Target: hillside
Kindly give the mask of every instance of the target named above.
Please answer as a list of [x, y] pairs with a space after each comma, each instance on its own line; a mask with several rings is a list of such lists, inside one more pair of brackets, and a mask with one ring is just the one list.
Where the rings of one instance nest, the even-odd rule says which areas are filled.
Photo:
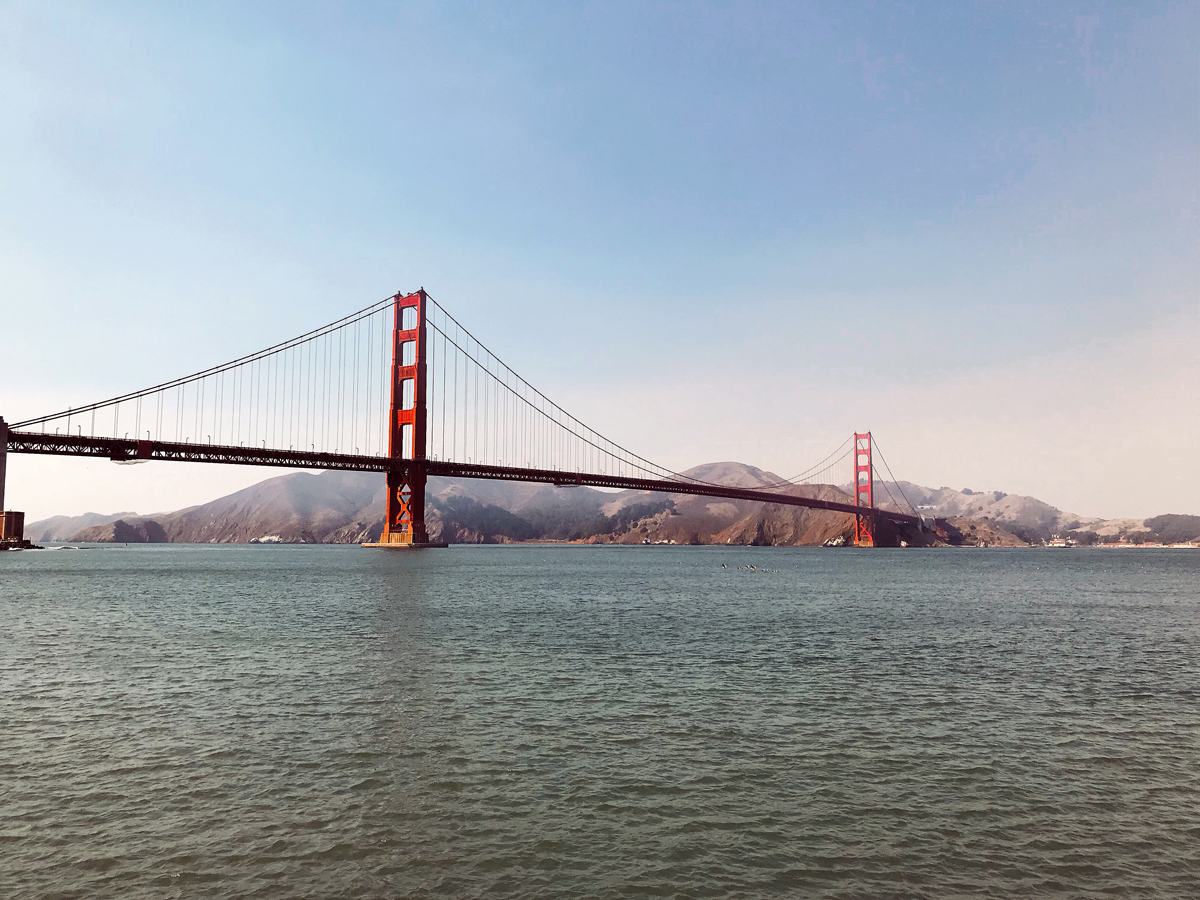
[[[910, 503], [921, 515], [954, 521], [989, 522], [1026, 543], [1039, 543], [1056, 535], [1071, 536], [1084, 545], [1101, 541], [1126, 540], [1137, 543], [1147, 541], [1168, 543], [1195, 539], [1200, 533], [1200, 516], [1166, 515], [1148, 519], [1087, 517], [1064, 511], [1033, 497], [996, 491], [957, 490], [947, 487], [933, 489], [907, 482], [889, 482], [877, 481], [875, 485], [875, 501], [880, 507], [907, 511]], [[843, 489], [850, 493], [852, 486], [846, 485]], [[996, 540], [1009, 540], [998, 535]]]
[[[32, 524], [29, 531], [44, 540], [127, 542], [245, 543], [265, 540], [289, 543], [350, 543], [376, 539], [383, 527], [385, 483], [380, 474], [330, 471], [318, 474], [296, 473], [275, 477], [211, 502], [175, 512], [143, 518], [129, 512], [106, 517], [93, 514], [72, 520], [61, 517]], [[599, 514], [599, 509], [612, 495], [584, 488], [566, 489], [551, 486], [441, 479], [430, 479], [427, 522], [433, 537], [463, 543], [528, 539], [545, 536], [566, 538], [581, 523]], [[512, 510], [522, 511], [528, 518], [519, 518]]]
[[[759, 508], [761, 504], [750, 501], [705, 497], [687, 494], [666, 495], [648, 492], [627, 491], [612, 495], [601, 511], [608, 516], [616, 516], [623, 511], [630, 521], [628, 527], [596, 532], [597, 542], [640, 543], [645, 539], [688, 544], [717, 543], [717, 535]], [[778, 483], [782, 480], [779, 476], [744, 464], [726, 461], [701, 465], [687, 470], [680, 474], [705, 482], [745, 488], [758, 488]]]
[[87, 513], [77, 516], [57, 516], [25, 524], [25, 538], [35, 543], [42, 542], [69, 541], [75, 539], [79, 533], [97, 526], [103, 526], [123, 518], [138, 517], [136, 512], [127, 511], [107, 515], [95, 513]]
[[877, 481], [875, 487], [875, 500], [880, 507], [907, 510], [910, 505], [923, 515], [946, 519], [961, 518], [997, 522], [1026, 541], [1039, 541], [1063, 530], [1069, 522], [1081, 519], [1033, 497], [1009, 494], [1001, 491], [979, 492], [969, 489], [957, 490], [947, 487], [933, 489], [907, 482], [891, 482]]
[[[583, 487], [563, 488], [546, 485], [432, 478], [429, 484], [427, 522], [431, 537], [457, 543], [597, 539], [640, 544], [653, 531], [653, 539], [683, 543], [712, 543], [717, 535], [754, 512], [760, 503], [633, 491], [606, 492]], [[275, 477], [207, 504], [172, 513], [141, 517], [131, 513], [77, 520], [83, 526], [70, 533], [67, 519], [35, 523], [31, 532], [40, 535], [53, 528], [56, 538], [83, 541], [249, 542], [266, 540], [292, 543], [353, 542], [375, 539], [383, 528], [384, 480], [375, 473], [326, 472], [318, 474], [296, 473]], [[755, 488], [779, 481], [778, 476], [741, 463], [725, 462], [695, 467], [684, 474], [707, 481]]]
[[161, 524], [154, 519], [131, 516], [126, 516], [107, 523], [93, 526], [80, 531], [72, 540], [82, 542], [117, 543], [165, 543], [170, 542], [167, 534]]
[[[585, 540], [595, 543], [633, 543], [810, 545], [846, 542], [853, 534], [852, 516], [783, 505], [632, 491], [610, 492], [581, 487], [433, 478], [429, 483], [427, 522], [431, 537], [455, 543], [487, 543], [538, 540]], [[169, 513], [140, 516], [131, 512], [51, 518], [27, 525], [27, 536], [36, 541], [169, 542], [225, 542], [350, 543], [376, 539], [383, 527], [384, 481], [380, 474], [330, 471], [317, 474], [300, 472], [274, 477], [209, 503]], [[1200, 516], [1168, 515], [1146, 520], [1081, 518], [1032, 497], [943, 487], [934, 489], [907, 482], [876, 482], [876, 502], [882, 507], [908, 511], [910, 502], [924, 516], [948, 521], [941, 540], [952, 544], [1012, 546], [1041, 541], [1055, 534], [1073, 535], [1083, 544], [1112, 539], [1179, 541], [1200, 537]], [[706, 481], [744, 487], [760, 487], [780, 481], [774, 473], [729, 461], [697, 466], [683, 474]], [[793, 493], [851, 503], [850, 486], [793, 486]], [[923, 543], [918, 534], [881, 533], [882, 542]]]
[[[801, 507], [770, 504], [755, 504], [755, 508], [737, 522], [725, 529], [716, 536], [716, 543], [768, 546], [810, 546], [831, 543], [846, 543], [854, 539], [855, 516]], [[832, 486], [813, 486], [803, 485], [789, 489], [788, 494], [842, 503], [853, 503], [852, 495]]]

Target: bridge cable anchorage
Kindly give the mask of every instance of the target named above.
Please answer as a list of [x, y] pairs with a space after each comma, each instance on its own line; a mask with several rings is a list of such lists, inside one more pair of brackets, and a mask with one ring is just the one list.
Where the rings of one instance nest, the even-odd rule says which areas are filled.
[[92, 404], [20, 422], [11, 430], [13, 451], [108, 457], [117, 461], [159, 459], [388, 472], [390, 525], [407, 526], [411, 543], [423, 543], [425, 478], [428, 474], [697, 494], [822, 508], [861, 515], [861, 506], [783, 493], [795, 484], [834, 484], [850, 450], [841, 447], [794, 478], [751, 488], [735, 488], [680, 473], [635, 453], [574, 417], [519, 375], [423, 290], [408, 294], [399, 293], [290, 340], [189, 375]]

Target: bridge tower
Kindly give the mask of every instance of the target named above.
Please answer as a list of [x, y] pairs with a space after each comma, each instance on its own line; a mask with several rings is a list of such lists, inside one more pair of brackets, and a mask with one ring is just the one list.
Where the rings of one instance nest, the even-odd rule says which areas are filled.
[[380, 541], [366, 546], [400, 549], [448, 546], [444, 543], [429, 541], [425, 521], [427, 398], [427, 337], [426, 314], [427, 295], [423, 288], [409, 295], [395, 294], [388, 432], [390, 465], [387, 474], [386, 518]]
[[[871, 432], [863, 434], [855, 433], [854, 438], [854, 467], [855, 507], [873, 509], [873, 476], [872, 439]], [[855, 545], [860, 546], [874, 546], [874, 516], [870, 513], [860, 513], [856, 516], [855, 533]]]

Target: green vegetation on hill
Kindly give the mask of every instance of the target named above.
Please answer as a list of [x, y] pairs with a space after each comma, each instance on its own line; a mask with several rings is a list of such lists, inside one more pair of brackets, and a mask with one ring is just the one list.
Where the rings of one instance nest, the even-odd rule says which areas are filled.
[[1176, 514], [1167, 514], [1146, 519], [1143, 524], [1149, 529], [1149, 533], [1142, 534], [1146, 542], [1175, 543], [1189, 541], [1200, 537], [1200, 516]]
[[[448, 541], [467, 543], [548, 539], [632, 543], [650, 542], [815, 545], [843, 538], [851, 520], [842, 514], [684, 494], [668, 496], [630, 491], [615, 493], [579, 487], [431, 478], [427, 495], [430, 533]], [[380, 473], [326, 471], [318, 475], [302, 472], [278, 476], [200, 506], [146, 517], [130, 513], [53, 518], [26, 524], [26, 534], [38, 540], [213, 542], [357, 542], [377, 539], [383, 527], [386, 486]], [[1084, 545], [1118, 540], [1171, 543], [1200, 538], [1200, 515], [1163, 515], [1144, 520], [1089, 518], [1064, 512], [1036, 498], [995, 491], [936, 489], [907, 482], [876, 482], [876, 501], [886, 508], [908, 511], [910, 505], [925, 518], [966, 520], [966, 534], [994, 546], [1004, 537], [980, 532], [994, 526], [1035, 545], [1054, 535], [1072, 537]], [[703, 480], [745, 487], [760, 486], [781, 481], [776, 475], [734, 462], [720, 462], [697, 467], [683, 474]], [[850, 486], [797, 486], [791, 490], [828, 500], [848, 501]]]
[[629, 505], [608, 516], [598, 512], [581, 520], [579, 510], [569, 507], [534, 508], [517, 515], [495, 506], [483, 504], [465, 496], [451, 496], [443, 499], [431, 499], [431, 506], [459, 527], [489, 538], [502, 537], [518, 541], [542, 539], [561, 540], [581, 540], [597, 534], [624, 533], [643, 519], [674, 508], [674, 500], [668, 499]]
[[472, 531], [484, 536], [503, 536], [516, 541], [530, 540], [540, 536], [534, 526], [524, 519], [496, 506], [482, 504], [470, 498], [462, 496], [451, 496], [441, 500], [431, 498], [431, 505], [443, 513], [445, 517]]

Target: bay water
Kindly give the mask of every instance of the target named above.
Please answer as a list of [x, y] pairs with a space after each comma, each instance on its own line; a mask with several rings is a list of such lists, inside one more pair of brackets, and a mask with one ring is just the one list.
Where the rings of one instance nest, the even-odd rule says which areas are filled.
[[214, 546], [156, 545], [0, 554], [0, 896], [7, 898], [336, 897], [1200, 897], [1200, 551], [882, 550], [692, 547], [486, 546], [404, 554], [334, 546]]

